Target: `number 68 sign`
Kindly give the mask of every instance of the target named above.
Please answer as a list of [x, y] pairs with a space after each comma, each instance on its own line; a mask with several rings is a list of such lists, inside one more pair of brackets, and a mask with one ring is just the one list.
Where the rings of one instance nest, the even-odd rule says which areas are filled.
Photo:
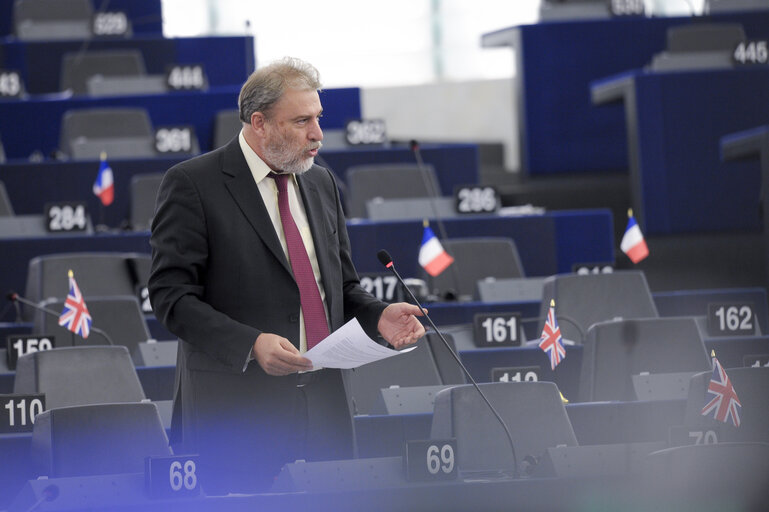
[[145, 481], [148, 494], [153, 498], [168, 498], [186, 496], [195, 496], [201, 493], [198, 478], [198, 465], [199, 457], [195, 454], [169, 457], [146, 457], [145, 462]]

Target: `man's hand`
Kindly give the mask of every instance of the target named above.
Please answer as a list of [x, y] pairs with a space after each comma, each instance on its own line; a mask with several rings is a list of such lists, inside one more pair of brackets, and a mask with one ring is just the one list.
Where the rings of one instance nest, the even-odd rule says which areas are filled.
[[257, 337], [252, 350], [254, 357], [265, 372], [270, 375], [277, 376], [283, 376], [302, 371], [312, 370], [312, 362], [306, 358], [301, 356], [298, 349], [287, 339], [275, 334], [267, 333], [262, 333]]
[[410, 344], [414, 343], [425, 334], [425, 330], [423, 326], [416, 317], [423, 316], [419, 308], [415, 305], [403, 302], [391, 304], [383, 311], [378, 323], [378, 331], [394, 348], [398, 349]]

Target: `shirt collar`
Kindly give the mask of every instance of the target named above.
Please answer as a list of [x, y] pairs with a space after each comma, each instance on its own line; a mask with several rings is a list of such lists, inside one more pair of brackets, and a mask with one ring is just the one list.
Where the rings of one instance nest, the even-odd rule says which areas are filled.
[[271, 172], [272, 172], [270, 168], [248, 144], [241, 129], [238, 137], [240, 146], [252, 175], [256, 183], [258, 183], [264, 179]]

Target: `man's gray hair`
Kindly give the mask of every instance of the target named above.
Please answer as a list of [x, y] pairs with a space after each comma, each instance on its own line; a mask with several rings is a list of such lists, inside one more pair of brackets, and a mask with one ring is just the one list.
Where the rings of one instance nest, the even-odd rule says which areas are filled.
[[318, 70], [310, 64], [297, 58], [285, 57], [264, 67], [258, 69], [252, 73], [242, 87], [238, 98], [239, 116], [242, 122], [249, 123], [254, 112], [261, 112], [268, 118], [271, 109], [280, 98], [286, 89], [313, 90], [321, 90], [321, 84]]

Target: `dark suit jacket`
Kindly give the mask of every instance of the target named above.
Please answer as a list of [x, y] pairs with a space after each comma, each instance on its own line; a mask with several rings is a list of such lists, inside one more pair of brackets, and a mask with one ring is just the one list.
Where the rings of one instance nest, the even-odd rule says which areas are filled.
[[[236, 137], [227, 146], [173, 166], [166, 174], [159, 190], [151, 238], [153, 260], [149, 289], [155, 316], [180, 339], [177, 373], [177, 392], [174, 408], [174, 426], [181, 421], [185, 449], [199, 451], [202, 445], [211, 441], [210, 436], [237, 438], [235, 451], [250, 442], [255, 433], [274, 428], [289, 396], [283, 392], [295, 388], [296, 376], [268, 377], [254, 360], [242, 371], [257, 336], [263, 332], [280, 334], [298, 345], [300, 300], [299, 291], [275, 231]], [[361, 288], [351, 259], [349, 242], [338, 191], [331, 171], [315, 166], [297, 178], [316, 249], [332, 331], [355, 315], [370, 334], [375, 332], [379, 316], [386, 306]]]

